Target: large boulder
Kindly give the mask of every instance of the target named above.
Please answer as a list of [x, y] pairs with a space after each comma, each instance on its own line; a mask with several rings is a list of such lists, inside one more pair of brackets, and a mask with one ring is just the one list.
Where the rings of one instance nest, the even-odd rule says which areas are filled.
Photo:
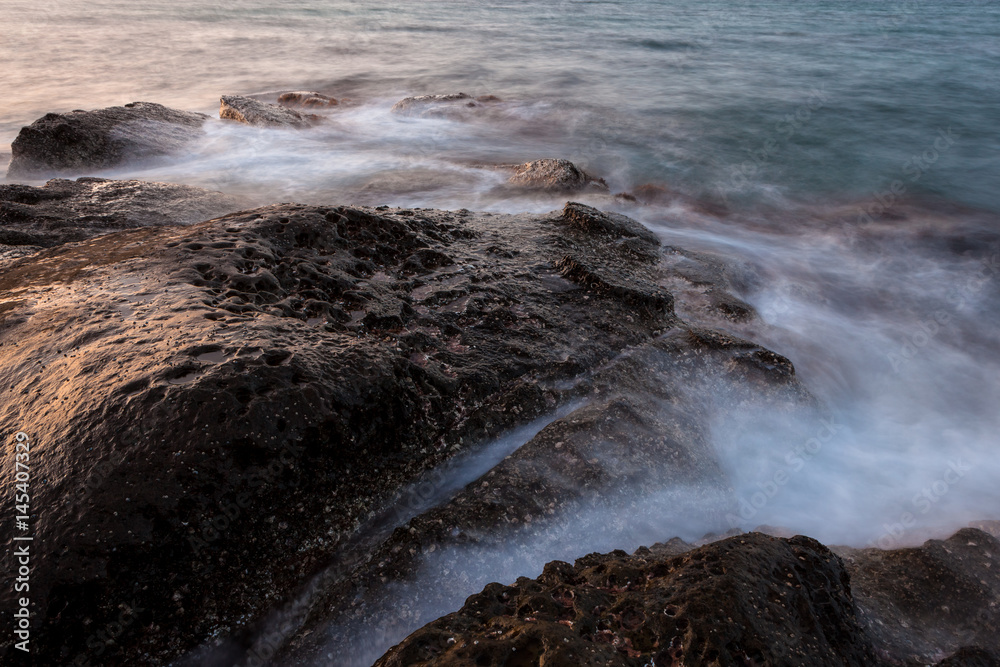
[[376, 662], [376, 667], [475, 665], [501, 666], [516, 660], [525, 665], [597, 665], [619, 667], [691, 664], [734, 665], [922, 665], [991, 667], [1000, 663], [999, 575], [992, 566], [1000, 555], [1000, 542], [983, 531], [967, 527], [946, 540], [931, 540], [920, 547], [893, 550], [828, 548], [807, 537], [775, 538], [759, 533], [743, 534], [695, 548], [676, 539], [628, 554], [622, 551], [585, 556], [574, 563], [551, 561], [536, 579], [522, 577], [509, 587], [492, 582], [457, 610], [415, 631]]
[[765, 395], [784, 405], [801, 397], [790, 362], [746, 341], [728, 339], [729, 345], [720, 344], [722, 335], [679, 326], [658, 340], [632, 349], [596, 371], [578, 379], [569, 393], [585, 403], [559, 417], [484, 473], [443, 501], [425, 490], [442, 485], [464, 466], [459, 462], [418, 483], [404, 494], [395, 519], [383, 523], [398, 527], [356, 565], [341, 557], [308, 605], [316, 612], [304, 619], [288, 649], [294, 658], [307, 664], [319, 660], [331, 645], [355, 657], [347, 665], [366, 665], [419, 625], [458, 606], [468, 595], [489, 582], [540, 569], [539, 554], [571, 554], [581, 543], [608, 548], [636, 541], [636, 530], [658, 535], [667, 526], [690, 521], [708, 526], [736, 508], [706, 429], [709, 418], [705, 398], [713, 386], [733, 386], [727, 409], [738, 410], [737, 392], [758, 410]]
[[[209, 638], [232, 635], [332, 560], [341, 557], [349, 536], [392, 502], [398, 490], [419, 474], [512, 426], [547, 413], [574, 394], [560, 384], [678, 326], [671, 296], [661, 285], [661, 249], [655, 238], [637, 238], [621, 220], [582, 226], [568, 214], [524, 215], [280, 205], [235, 214], [185, 227], [150, 225], [46, 249], [8, 264], [0, 278], [0, 433], [8, 442], [18, 430], [31, 437], [33, 489], [33, 531], [45, 537], [45, 553], [32, 570], [33, 638], [38, 660], [51, 664], [164, 664]], [[13, 467], [13, 448], [4, 451], [3, 465]], [[11, 498], [13, 477], [7, 477], [1, 491]], [[11, 609], [9, 589], [0, 598]]]
[[318, 117], [314, 115], [306, 115], [287, 107], [265, 103], [249, 97], [233, 95], [223, 95], [220, 101], [220, 118], [256, 126], [275, 127], [308, 128], [318, 121]]
[[511, 656], [524, 665], [569, 665], [640, 667], [647, 665], [790, 665], [866, 666], [880, 663], [858, 621], [847, 573], [840, 559], [817, 541], [801, 536], [785, 540], [751, 532], [679, 554], [684, 546], [678, 543], [642, 548], [630, 555], [620, 551], [578, 559], [575, 564], [551, 561], [537, 579], [520, 578], [512, 587], [493, 583], [467, 600], [463, 608], [418, 630], [376, 662], [376, 667], [479, 665], [494, 667], [511, 664]]
[[209, 117], [203, 114], [181, 111], [150, 102], [135, 102], [121, 106], [89, 111], [78, 110], [65, 113], [49, 113], [22, 129], [12, 144], [12, 157], [7, 174], [8, 179], [40, 178], [49, 175], [72, 173], [78, 174], [93, 170], [110, 168], [129, 162], [145, 160], [178, 152], [202, 135], [202, 125]]
[[234, 197], [192, 186], [132, 180], [114, 180], [87, 177], [74, 180], [52, 179], [42, 187], [12, 184], [0, 186], [0, 245], [49, 247], [72, 241], [79, 241], [99, 235], [139, 227], [199, 222], [240, 209], [240, 202]]

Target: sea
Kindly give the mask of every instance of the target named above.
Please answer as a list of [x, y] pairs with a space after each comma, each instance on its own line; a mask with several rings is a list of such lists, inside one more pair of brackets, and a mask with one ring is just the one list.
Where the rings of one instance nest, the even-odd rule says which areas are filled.
[[[826, 409], [823, 424], [762, 409], [748, 418], [717, 410], [712, 427], [716, 452], [732, 486], [738, 529], [773, 526], [836, 544], [893, 548], [940, 536], [977, 520], [1000, 520], [1000, 3], [996, 0], [485, 0], [358, 1], [350, 0], [224, 1], [0, 0], [0, 164], [21, 127], [47, 113], [148, 101], [218, 116], [220, 94], [242, 94], [271, 100], [282, 91], [313, 90], [340, 99], [326, 123], [307, 130], [272, 129], [217, 122], [191, 150], [154, 163], [76, 174], [185, 183], [242, 196], [253, 205], [285, 201], [545, 213], [563, 207], [566, 195], [513, 193], [491, 166], [562, 157], [606, 181], [612, 193], [656, 192], [646, 203], [607, 196], [592, 203], [636, 218], [668, 244], [716, 255], [732, 267], [735, 291], [761, 315], [757, 324], [733, 324], [733, 333], [748, 336], [792, 360], [800, 380]], [[683, 536], [690, 540], [719, 527], [667, 512], [663, 521], [605, 543], [591, 535], [530, 561], [484, 568], [484, 577], [536, 576], [545, 561]], [[443, 116], [393, 114], [391, 106], [406, 96], [459, 93], [500, 99]], [[360, 665], [406, 635], [405, 628], [378, 640]]]

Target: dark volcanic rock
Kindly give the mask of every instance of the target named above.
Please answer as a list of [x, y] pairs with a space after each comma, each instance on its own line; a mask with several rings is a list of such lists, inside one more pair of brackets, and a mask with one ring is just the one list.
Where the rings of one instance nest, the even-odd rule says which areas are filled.
[[873, 665], [879, 661], [857, 620], [847, 572], [839, 558], [813, 539], [800, 536], [783, 540], [751, 532], [678, 555], [662, 545], [640, 549], [630, 556], [622, 551], [580, 558], [575, 565], [551, 561], [537, 580], [521, 578], [512, 586], [492, 584], [466, 601], [465, 607], [416, 631], [376, 663], [378, 667], [473, 665], [496, 666], [515, 664], [556, 666], [599, 665], [643, 666], [648, 665]]
[[155, 103], [135, 102], [124, 106], [88, 111], [78, 110], [62, 114], [50, 113], [23, 128], [12, 144], [12, 158], [7, 174], [8, 179], [35, 178], [62, 173], [80, 173], [88, 170], [109, 168], [134, 160], [142, 160], [176, 152], [201, 135], [201, 125], [208, 119], [207, 115], [175, 110]]
[[620, 666], [701, 664], [726, 665], [920, 665], [994, 667], [1000, 655], [998, 577], [992, 566], [1000, 552], [1000, 541], [981, 531], [968, 527], [944, 541], [932, 540], [917, 548], [893, 550], [835, 548], [842, 558], [808, 537], [776, 538], [757, 533], [744, 534], [690, 550], [677, 540], [640, 549], [630, 556], [620, 551], [578, 559], [575, 564], [551, 561], [537, 579], [520, 578], [512, 587], [491, 583], [459, 610], [418, 629], [379, 660], [376, 667], [411, 665], [505, 665], [513, 659], [524, 665], [607, 665]]
[[620, 238], [624, 237], [640, 239], [648, 243], [659, 244], [658, 238], [652, 231], [626, 216], [614, 213], [606, 213], [589, 206], [574, 202], [568, 202], [564, 210], [564, 217], [575, 226], [586, 232], [596, 234], [602, 234]]
[[324, 108], [338, 105], [338, 100], [316, 92], [298, 91], [282, 93], [277, 100], [278, 104], [285, 107], [294, 108]]
[[[662, 524], [692, 516], [724, 525], [723, 514], [731, 506], [726, 479], [719, 467], [706, 429], [708, 408], [704, 400], [718, 380], [740, 388], [756, 410], [765, 395], [783, 403], [803, 398], [790, 373], [766, 368], [739, 352], [760, 348], [742, 340], [725, 349], [705, 345], [692, 331], [679, 327], [654, 343], [634, 348], [594, 372], [579, 377], [571, 392], [588, 398], [585, 405], [556, 420], [490, 470], [445, 501], [403, 524], [357, 567], [347, 568], [339, 562], [340, 578], [324, 579], [323, 594], [310, 602], [331, 628], [315, 633], [320, 617], [309, 621], [291, 647], [306, 664], [322, 655], [323, 646], [337, 646], [355, 656], [366, 651], [373, 626], [398, 639], [428, 620], [427, 613], [446, 613], [468, 595], [471, 585], [495, 580], [504, 562], [517, 562], [529, 569], [538, 554], [565, 553], [587, 539], [610, 545], [631, 541], [636, 526]], [[400, 609], [394, 586], [410, 583], [415, 573], [437, 573], [403, 597], [408, 608]], [[728, 401], [729, 410], [740, 410], [739, 400]], [[670, 493], [679, 487], [686, 490], [683, 498]]]
[[303, 114], [290, 108], [266, 103], [245, 96], [227, 95], [220, 98], [220, 118], [257, 126], [306, 128], [312, 126], [320, 117], [310, 114]]
[[[961, 651], [961, 655], [943, 663], [949, 665], [1000, 664], [1000, 574], [997, 564], [1000, 559], [1000, 540], [980, 530], [967, 527], [946, 540], [930, 540], [919, 547], [885, 551], [877, 549], [840, 549], [850, 574], [862, 621], [880, 652], [895, 664], [930, 664], [949, 654]], [[982, 654], [992, 655], [993, 662], [987, 661]]]
[[512, 167], [514, 174], [508, 179], [508, 183], [520, 188], [550, 192], [580, 192], [584, 191], [601, 192], [608, 192], [608, 187], [604, 180], [590, 176], [580, 169], [570, 161], [562, 159], [541, 159]]
[[[47, 664], [163, 664], [211, 637], [231, 634], [340, 553], [340, 544], [415, 475], [508, 427], [550, 411], [563, 396], [557, 384], [677, 325], [652, 241], [628, 236], [612, 222], [595, 234], [565, 215], [523, 216], [280, 205], [239, 213], [186, 227], [142, 227], [48, 249], [9, 264], [0, 276], [0, 417], [8, 442], [16, 430], [31, 436], [33, 492], [35, 531], [45, 537], [45, 555], [32, 572], [36, 658]], [[588, 267], [597, 287], [562, 277], [564, 258]], [[98, 632], [124, 617], [129, 621], [110, 644], [98, 640]], [[641, 309], [603, 285], [626, 286]], [[48, 196], [44, 189], [19, 191], [22, 199]], [[13, 449], [7, 449], [3, 465], [13, 466]], [[12, 476], [1, 489], [11, 495]]]
[[48, 247], [112, 232], [139, 227], [176, 224], [188, 224], [205, 220], [239, 209], [239, 200], [221, 193], [184, 185], [130, 180], [114, 180], [95, 178], [81, 178], [76, 180], [52, 179], [42, 187], [19, 185], [0, 185], [0, 245]]

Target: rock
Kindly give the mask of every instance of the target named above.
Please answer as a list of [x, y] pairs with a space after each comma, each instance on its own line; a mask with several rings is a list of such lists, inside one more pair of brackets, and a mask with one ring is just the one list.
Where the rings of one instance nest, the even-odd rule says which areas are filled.
[[610, 212], [606, 213], [592, 207], [579, 203], [569, 201], [563, 209], [563, 218], [580, 229], [592, 234], [602, 234], [617, 238], [636, 238], [653, 245], [659, 245], [659, 239], [652, 231], [626, 216]]
[[[309, 600], [310, 607], [322, 611], [306, 622], [289, 648], [294, 659], [307, 664], [321, 656], [326, 646], [335, 646], [358, 659], [353, 664], [368, 664], [380, 654], [372, 644], [383, 636], [402, 638], [422, 622], [429, 611], [453, 609], [471, 593], [470, 587], [512, 575], [509, 570], [499, 571], [506, 563], [514, 572], [531, 567], [538, 554], [564, 553], [578, 547], [580, 539], [612, 545], [633, 540], [635, 526], [666, 524], [681, 517], [722, 515], [732, 502], [706, 430], [708, 418], [702, 399], [714, 382], [725, 381], [742, 389], [746, 402], [770, 394], [784, 406], [800, 390], [790, 376], [769, 371], [740, 356], [737, 349], [712, 350], [680, 328], [657, 341], [633, 349], [578, 383], [572, 391], [588, 403], [553, 421], [489, 471], [437, 506], [423, 489], [449, 477], [449, 470], [437, 470], [439, 477], [416, 483], [404, 510], [423, 510], [409, 522], [404, 511], [395, 531], [356, 567], [344, 569], [344, 559], [338, 560], [339, 578], [323, 578], [322, 595]], [[414, 608], [405, 617], [399, 613], [398, 586], [410, 592], [403, 596]], [[670, 494], [670, 489], [686, 488], [688, 502]], [[379, 627], [384, 634], [372, 636], [370, 627]]]
[[[393, 500], [405, 483], [469, 447], [550, 411], [570, 396], [559, 384], [677, 326], [668, 294], [659, 287], [658, 246], [650, 241], [582, 228], [563, 214], [513, 216], [439, 211], [276, 205], [186, 226], [144, 226], [50, 248], [8, 263], [0, 277], [0, 422], [29, 434], [38, 449], [32, 460], [33, 504], [40, 508], [33, 528], [57, 558], [39, 559], [32, 573], [36, 659], [50, 665], [86, 659], [103, 664], [163, 664], [265, 612], [327, 563], [344, 556], [348, 536]], [[46, 206], [50, 190], [132, 186], [86, 181], [17, 192], [24, 206]], [[558, 265], [568, 255], [600, 281], [598, 287], [564, 278]], [[605, 285], [626, 287], [650, 308], [632, 307]], [[102, 645], [96, 633], [112, 624], [125, 625], [112, 645]], [[6, 449], [2, 464], [13, 466], [13, 449]], [[9, 588], [0, 602], [8, 608]]]
[[240, 209], [239, 199], [219, 193], [191, 186], [132, 180], [114, 180], [84, 177], [76, 180], [52, 179], [42, 187], [19, 185], [0, 185], [0, 245], [49, 247], [126, 229], [150, 226], [194, 223]]
[[839, 558], [815, 540], [800, 536], [782, 540], [751, 532], [676, 555], [655, 545], [630, 555], [620, 551], [578, 559], [574, 565], [551, 561], [537, 579], [520, 578], [513, 586], [490, 584], [459, 610], [421, 628], [375, 663], [377, 667], [475, 665], [498, 666], [510, 663], [507, 656], [514, 656], [525, 665], [606, 665], [638, 667], [645, 665], [878, 665], [877, 655], [858, 621], [847, 572]]
[[111, 168], [123, 164], [171, 154], [183, 149], [202, 134], [201, 126], [209, 117], [203, 114], [180, 111], [150, 102], [136, 102], [123, 106], [87, 111], [47, 114], [22, 130], [12, 144], [12, 158], [7, 174], [8, 179], [34, 178], [63, 173], [80, 173], [90, 170]]
[[431, 95], [408, 97], [394, 104], [390, 111], [406, 115], [431, 116], [440, 116], [460, 118], [466, 117], [465, 111], [470, 108], [485, 106], [501, 102], [500, 98], [493, 95], [485, 95], [474, 98], [466, 93]]
[[392, 112], [405, 113], [425, 108], [432, 105], [436, 105], [460, 102], [464, 104], [471, 102], [473, 98], [465, 93], [459, 93], [455, 94], [413, 96], [405, 98], [394, 104], [391, 110]]
[[564, 193], [588, 191], [599, 192], [607, 192], [608, 188], [603, 179], [591, 177], [571, 162], [563, 159], [541, 159], [512, 167], [514, 173], [508, 180], [509, 184], [525, 189], [549, 192], [560, 192]]
[[836, 549], [844, 559], [859, 610], [859, 618], [877, 649], [893, 664], [932, 664], [945, 655], [957, 654], [942, 665], [996, 664], [1000, 651], [1000, 575], [995, 564], [1000, 558], [1000, 543], [995, 536], [974, 528], [964, 528], [945, 540], [929, 540], [919, 547], [883, 551], [879, 549]]
[[537, 579], [521, 578], [511, 587], [493, 583], [466, 600], [462, 608], [418, 629], [376, 662], [376, 667], [411, 665], [503, 665], [507, 656], [516, 656], [526, 664], [627, 666], [693, 664], [748, 665], [873, 665], [936, 664], [941, 667], [964, 665], [993, 667], [1000, 655], [997, 600], [1000, 578], [991, 566], [1000, 554], [1000, 541], [971, 527], [960, 531], [947, 540], [930, 540], [920, 548], [895, 550], [828, 548], [807, 537], [776, 538], [749, 532], [691, 550], [678, 541], [636, 550], [631, 556], [621, 551], [582, 557], [573, 564], [550, 561]]
[[264, 103], [248, 97], [232, 95], [221, 96], [220, 118], [231, 120], [255, 126], [306, 128], [311, 126], [318, 121], [319, 117], [311, 114], [307, 115], [286, 107]]
[[294, 92], [287, 92], [280, 95], [277, 100], [279, 105], [290, 108], [323, 108], [339, 105], [338, 100], [315, 92], [296, 91]]
[[0, 244], [0, 269], [2, 269], [8, 264], [17, 259], [33, 254], [42, 248], [41, 246], [25, 245], [14, 245]]

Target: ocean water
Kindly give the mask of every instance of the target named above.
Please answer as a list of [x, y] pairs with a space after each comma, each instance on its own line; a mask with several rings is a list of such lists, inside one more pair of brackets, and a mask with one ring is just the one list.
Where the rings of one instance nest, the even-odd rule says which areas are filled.
[[[127, 3], [123, 0], [4, 1], [0, 62], [4, 62], [4, 99], [0, 107], [0, 147], [12, 140], [19, 128], [45, 113], [147, 100], [185, 109], [217, 112], [219, 95], [309, 88], [357, 103], [336, 128], [309, 138], [221, 136], [192, 164], [165, 174], [203, 182], [253, 181], [274, 196], [336, 193], [347, 177], [398, 164], [399, 159], [517, 161], [554, 155], [570, 159], [605, 177], [617, 191], [652, 181], [710, 198], [765, 200], [865, 197], [888, 186], [911, 159], [931, 150], [940, 130], [951, 131], [958, 139], [908, 190], [996, 210], [1000, 141], [1000, 4], [994, 0], [900, 1], [554, 0], [359, 2], [332, 0]], [[386, 106], [408, 94], [456, 92], [495, 94], [513, 103], [499, 123], [464, 125], [387, 123]]]
[[[918, 1], [782, 0], [755, 2], [712, 0], [518, 0], [379, 2], [332, 0], [127, 3], [121, 0], [0, 1], [3, 99], [0, 103], [0, 154], [22, 126], [47, 112], [94, 108], [143, 100], [217, 115], [220, 93], [254, 94], [270, 100], [282, 90], [315, 90], [343, 100], [324, 125], [305, 131], [262, 129], [221, 122], [209, 124], [205, 141], [183, 156], [90, 174], [183, 182], [242, 195], [250, 202], [362, 203], [517, 212], [557, 210], [566, 198], [511, 193], [491, 165], [548, 157], [568, 158], [621, 192], [652, 184], [667, 196], [644, 207], [598, 197], [588, 201], [633, 215], [670, 244], [719, 254], [735, 269], [740, 296], [758, 309], [762, 322], [732, 328], [789, 357], [827, 416], [716, 412], [713, 422], [716, 450], [732, 484], [730, 516], [745, 530], [765, 523], [841, 544], [892, 547], [942, 535], [975, 519], [1000, 519], [1000, 64], [1000, 2], [993, 0]], [[492, 579], [537, 574], [545, 561], [681, 536], [692, 539], [721, 526], [669, 512], [684, 489], [666, 489], [648, 505], [662, 520], [637, 522], [606, 543], [589, 533], [513, 564], [499, 553], [466, 594]], [[407, 95], [460, 92], [503, 100], [455, 117], [405, 117], [390, 113], [392, 104]], [[414, 627], [396, 627], [391, 633], [359, 639], [368, 647], [356, 664], [367, 664]], [[407, 595], [440, 577], [430, 563], [426, 572], [400, 589]]]

